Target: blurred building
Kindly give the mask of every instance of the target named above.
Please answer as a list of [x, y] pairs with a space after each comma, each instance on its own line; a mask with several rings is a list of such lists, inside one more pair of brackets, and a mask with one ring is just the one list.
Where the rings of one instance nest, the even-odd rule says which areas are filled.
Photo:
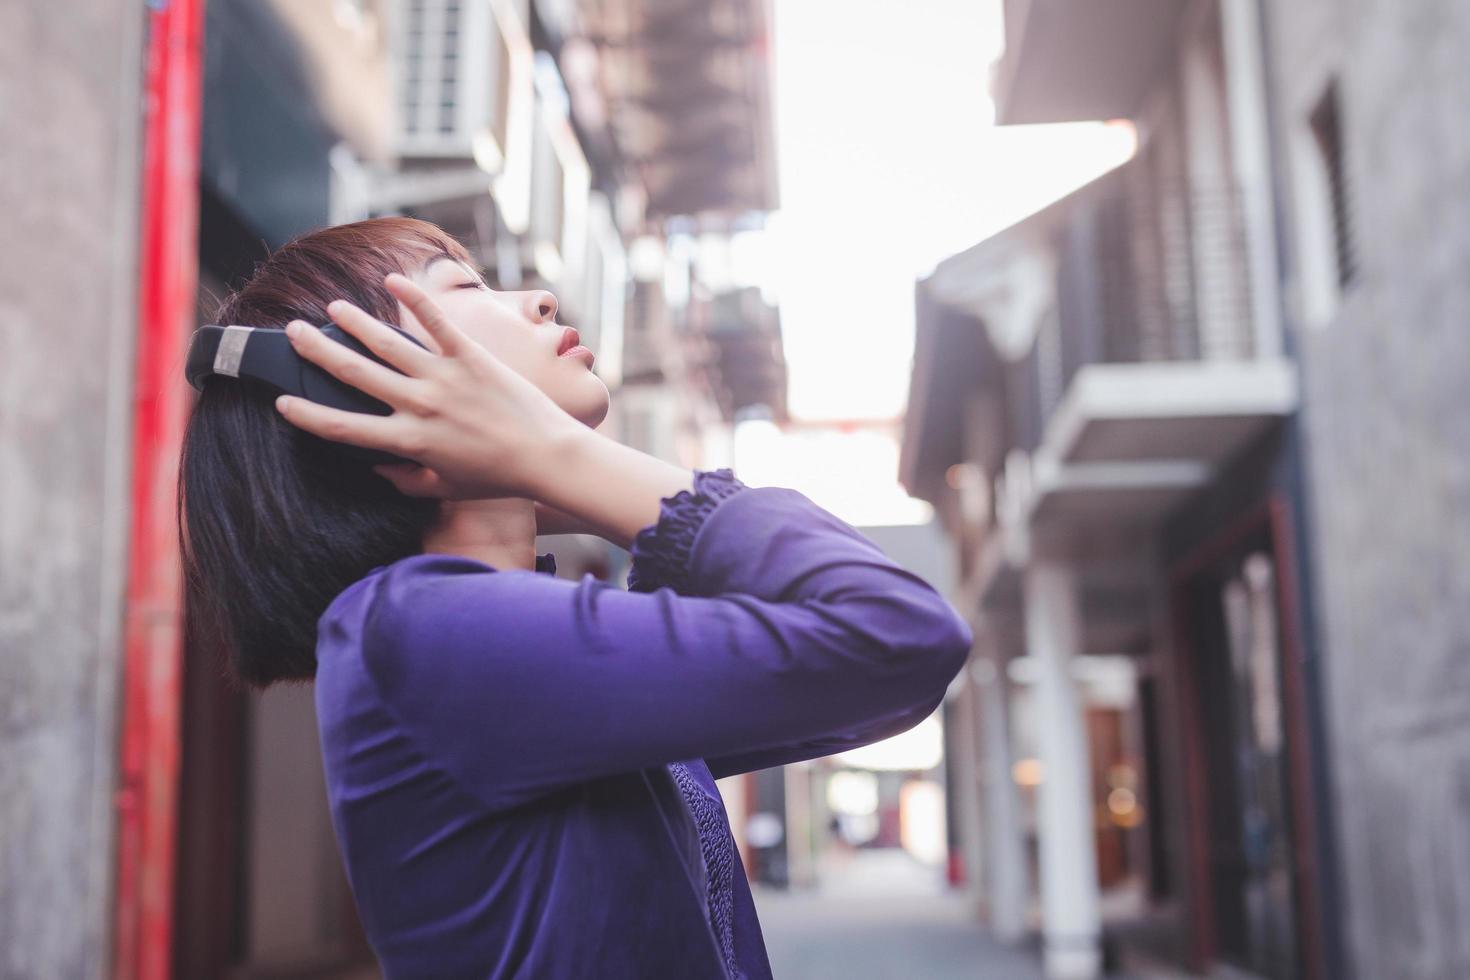
[[[764, 885], [803, 891], [819, 888], [855, 847], [901, 849], [920, 862], [938, 867], [947, 858], [945, 808], [949, 799], [943, 785], [951, 780], [939, 710], [899, 735], [843, 752], [748, 774], [753, 786], [743, 801], [749, 813], [770, 815], [770, 826], [781, 828], [763, 847], [749, 841], [753, 868], [752, 880]], [[924, 579], [944, 595], [954, 594], [954, 575], [943, 532], [935, 522], [920, 524], [854, 525], [891, 559]]]
[[1457, 434], [1467, 429], [1466, 268], [1470, 263], [1470, 68], [1470, 8], [1455, 2], [1336, 4], [1279, 0], [1006, 1], [1007, 49], [994, 75], [1000, 121], [1009, 124], [1128, 117], [1140, 135], [1136, 158], [1059, 202], [943, 263], [917, 286], [918, 335], [902, 472], [907, 488], [934, 503], [956, 539], [977, 649], [949, 711], [961, 851], [975, 868], [989, 923], [1010, 938], [1038, 928], [1050, 976], [1093, 977], [1113, 947], [1196, 969], [1274, 978], [1469, 976], [1470, 838], [1467, 581], [1460, 572], [1469, 492]]
[[[190, 394], [178, 371], [189, 334], [272, 248], [323, 225], [394, 213], [428, 218], [463, 240], [500, 289], [549, 288], [597, 358], [595, 369], [614, 393], [607, 434], [685, 466], [727, 466], [737, 413], [786, 414], [779, 312], [730, 275], [731, 237], [760, 228], [777, 201], [770, 108], [769, 13], [764, 0], [683, 3], [654, 0], [173, 0], [143, 5], [22, 5], [1, 17], [9, 43], [0, 74], [6, 93], [35, 90], [8, 127], [2, 200], [29, 244], [6, 250], [6, 336], [18, 349], [0, 368], [4, 604], [0, 624], [7, 683], [0, 909], [0, 972], [7, 976], [336, 976], [371, 964], [328, 822], [309, 687], [283, 687], [255, 697], [229, 687], [208, 652], [183, 649], [173, 506], [178, 441]], [[628, 556], [590, 536], [538, 541], [557, 553], [560, 574], [621, 580]]]

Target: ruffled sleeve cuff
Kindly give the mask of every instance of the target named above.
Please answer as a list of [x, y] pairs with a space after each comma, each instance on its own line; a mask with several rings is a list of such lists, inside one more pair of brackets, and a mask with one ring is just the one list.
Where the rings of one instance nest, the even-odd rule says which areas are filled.
[[693, 488], [681, 490], [671, 496], [661, 498], [659, 517], [656, 522], [642, 529], [636, 534], [630, 550], [632, 563], [628, 578], [628, 591], [650, 592], [667, 585], [682, 595], [691, 591], [689, 560], [693, 544], [703, 523], [722, 501], [748, 487], [734, 475], [730, 467], [711, 470], [694, 470]]

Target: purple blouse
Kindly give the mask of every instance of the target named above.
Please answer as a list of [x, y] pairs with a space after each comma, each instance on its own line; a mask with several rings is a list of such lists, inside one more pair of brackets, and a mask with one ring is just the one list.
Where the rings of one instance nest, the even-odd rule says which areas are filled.
[[714, 778], [841, 752], [906, 730], [934, 711], [973, 643], [969, 626], [928, 582], [890, 561], [871, 540], [794, 489], [746, 486], [728, 469], [694, 470], [694, 488], [662, 499], [659, 518], [635, 536], [627, 591], [586, 574], [577, 582], [555, 577], [553, 555], [538, 556], [537, 568], [499, 570], [471, 558], [421, 553], [375, 569], [342, 592], [320, 618], [315, 697], [335, 833], [366, 933], [387, 977], [767, 978], [771, 975], [756, 913]]

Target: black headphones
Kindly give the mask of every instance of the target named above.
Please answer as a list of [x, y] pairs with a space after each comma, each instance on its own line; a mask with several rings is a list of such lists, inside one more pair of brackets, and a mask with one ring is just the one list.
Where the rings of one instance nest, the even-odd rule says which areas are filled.
[[[259, 380], [282, 393], [302, 397], [333, 408], [382, 416], [392, 414], [391, 406], [335, 378], [321, 367], [297, 354], [283, 329], [242, 326], [204, 325], [193, 336], [186, 361], [185, 376], [190, 385], [202, 391], [205, 378], [214, 375]], [[353, 335], [333, 323], [318, 328], [327, 337], [392, 370], [399, 370], [378, 357]], [[373, 463], [411, 462], [395, 454], [339, 442], [328, 442], [334, 448], [354, 458]], [[388, 327], [420, 347], [427, 349], [418, 339], [398, 327]]]

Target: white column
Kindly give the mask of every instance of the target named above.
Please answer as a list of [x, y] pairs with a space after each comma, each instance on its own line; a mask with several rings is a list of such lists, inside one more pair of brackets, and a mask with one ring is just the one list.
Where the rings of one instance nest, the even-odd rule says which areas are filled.
[[984, 860], [982, 843], [985, 825], [981, 810], [981, 784], [976, 719], [978, 693], [971, 675], [972, 660], [954, 681], [958, 693], [947, 695], [944, 705], [944, 719], [949, 735], [947, 746], [950, 764], [946, 792], [953, 803], [954, 833], [963, 862], [965, 894], [978, 905], [984, 893], [982, 883], [988, 873]]
[[1036, 559], [1025, 572], [1025, 628], [1028, 651], [1036, 666], [1035, 693], [1042, 780], [1037, 798], [1044, 964], [1050, 980], [1090, 980], [1101, 975], [1100, 917], [1087, 746], [1080, 697], [1070, 671], [1071, 660], [1080, 653], [1080, 610], [1074, 571], [1067, 563]]
[[1019, 942], [1024, 936], [1027, 893], [1024, 834], [1021, 826], [1019, 801], [1012, 773], [1014, 760], [1011, 745], [1007, 694], [1003, 667], [1004, 656], [993, 637], [985, 636], [985, 659], [976, 661], [971, 672], [978, 686], [979, 732], [983, 753], [988, 871], [987, 880], [991, 931], [998, 940], [1009, 943]]
[[786, 835], [785, 844], [787, 857], [788, 879], [792, 887], [806, 887], [813, 883], [815, 876], [813, 864], [812, 834], [826, 832], [826, 825], [813, 822], [811, 761], [804, 761], [783, 766], [786, 809]]

